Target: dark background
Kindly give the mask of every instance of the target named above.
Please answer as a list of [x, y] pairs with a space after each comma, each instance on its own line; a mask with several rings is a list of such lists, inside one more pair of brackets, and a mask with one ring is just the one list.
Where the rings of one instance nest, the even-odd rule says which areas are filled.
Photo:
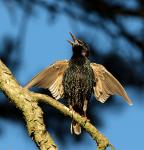
[[[25, 85], [34, 75], [56, 60], [69, 59], [71, 55], [71, 48], [65, 39], [70, 39], [69, 32], [73, 33], [79, 38], [87, 42], [91, 49], [91, 54], [90, 59], [94, 62], [103, 64], [124, 86], [130, 97], [133, 101], [134, 105], [130, 107], [125, 103], [121, 97], [115, 96], [110, 98], [105, 104], [101, 104], [93, 98], [89, 110], [89, 116], [91, 120], [102, 133], [107, 136], [113, 145], [120, 150], [125, 149], [129, 150], [140, 149], [144, 149], [143, 138], [144, 132], [143, 130], [144, 122], [143, 118], [144, 114], [143, 106], [144, 108], [143, 96], [144, 84], [144, 1], [142, 0], [84, 0], [62, 0], [64, 1], [52, 0], [48, 1], [44, 0], [0, 0], [0, 57], [3, 61], [11, 70], [18, 81], [21, 85]], [[28, 136], [24, 121], [21, 112], [0, 93], [0, 149], [2, 150], [15, 149], [13, 150], [24, 149], [33, 150], [37, 149], [31, 140]], [[65, 117], [52, 108], [44, 104], [40, 104], [44, 111], [44, 116], [47, 127], [61, 149], [65, 149], [69, 150], [76, 149], [95, 149], [96, 145], [85, 132], [79, 137], [73, 137], [70, 133], [70, 119]], [[40, 92], [48, 93], [46, 91], [41, 91]]]

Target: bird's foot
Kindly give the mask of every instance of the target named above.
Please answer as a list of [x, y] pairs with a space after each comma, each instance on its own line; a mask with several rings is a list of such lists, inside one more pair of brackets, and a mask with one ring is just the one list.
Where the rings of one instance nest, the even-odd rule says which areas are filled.
[[73, 109], [71, 105], [69, 107], [70, 112], [71, 111], [73, 110]]
[[85, 124], [88, 122], [90, 122], [90, 118], [89, 120], [86, 115], [82, 116], [85, 118]]
[[69, 109], [69, 111], [72, 112], [72, 117], [73, 119], [73, 115], [75, 111], [74, 110], [72, 106], [70, 104]]

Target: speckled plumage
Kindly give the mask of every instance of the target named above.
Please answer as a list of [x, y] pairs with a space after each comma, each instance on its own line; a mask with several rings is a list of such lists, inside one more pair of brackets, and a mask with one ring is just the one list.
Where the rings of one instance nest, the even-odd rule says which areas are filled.
[[69, 63], [69, 68], [65, 71], [63, 79], [64, 94], [65, 98], [66, 99], [68, 100], [68, 104], [69, 106], [71, 105], [73, 109], [82, 115], [84, 115], [83, 113], [83, 109], [84, 101], [85, 99], [89, 101], [91, 94], [93, 90], [94, 82], [94, 77], [92, 69], [90, 65], [90, 61], [85, 57], [78, 57], [76, 58], [72, 58]]

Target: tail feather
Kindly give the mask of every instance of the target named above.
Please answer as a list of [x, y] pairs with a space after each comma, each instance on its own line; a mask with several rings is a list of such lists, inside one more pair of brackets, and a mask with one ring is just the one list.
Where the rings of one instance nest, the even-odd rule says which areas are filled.
[[73, 120], [71, 124], [71, 134], [73, 134], [80, 135], [81, 133], [81, 128], [80, 124]]

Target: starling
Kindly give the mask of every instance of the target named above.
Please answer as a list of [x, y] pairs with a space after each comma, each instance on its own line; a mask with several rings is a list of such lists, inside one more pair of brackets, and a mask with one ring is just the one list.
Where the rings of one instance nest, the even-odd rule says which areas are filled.
[[[68, 41], [72, 46], [73, 55], [69, 61], [66, 60], [58, 61], [48, 67], [34, 77], [25, 87], [26, 88], [30, 88], [34, 86], [40, 87], [42, 88], [49, 89], [53, 96], [56, 100], [63, 98], [67, 100], [69, 108], [74, 111], [75, 111], [81, 115], [86, 117], [87, 107], [88, 109], [88, 104], [92, 94], [94, 94], [97, 100], [103, 103], [112, 95], [117, 94], [123, 97], [128, 104], [132, 106], [132, 101], [131, 101], [123, 87], [115, 77], [102, 65], [94, 63], [91, 63], [88, 58], [89, 54], [89, 48], [87, 44], [83, 41], [78, 39], [71, 33], [70, 32], [71, 38], [72, 36], [73, 41]], [[71, 133], [78, 135], [81, 133], [81, 126], [77, 122], [73, 120], [71, 124]]]

